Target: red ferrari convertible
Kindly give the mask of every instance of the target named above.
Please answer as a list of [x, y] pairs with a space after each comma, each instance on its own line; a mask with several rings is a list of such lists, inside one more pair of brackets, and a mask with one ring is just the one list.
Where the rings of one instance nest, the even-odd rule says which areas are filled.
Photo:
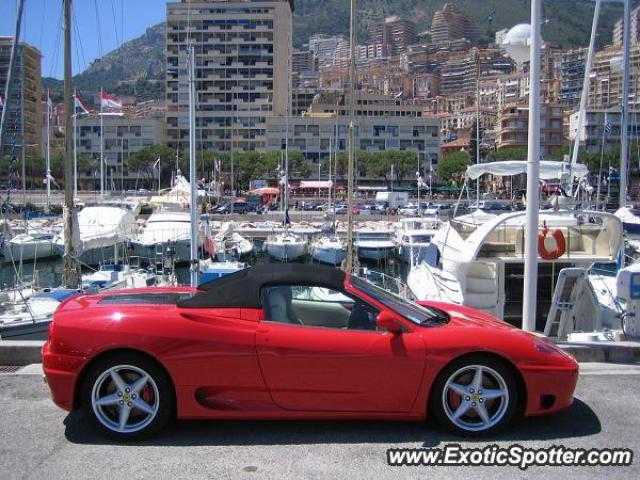
[[424, 420], [428, 415], [459, 434], [488, 434], [506, 425], [517, 416], [549, 414], [570, 406], [579, 371], [575, 359], [546, 340], [521, 331], [486, 314], [463, 307], [436, 303], [417, 305], [330, 267], [291, 264], [255, 266], [194, 289], [187, 287], [139, 289], [73, 297], [58, 307], [42, 352], [45, 375], [55, 403], [66, 410], [83, 409], [86, 417], [104, 434], [121, 439], [139, 438], [157, 432], [173, 418], [189, 419], [351, 419]]

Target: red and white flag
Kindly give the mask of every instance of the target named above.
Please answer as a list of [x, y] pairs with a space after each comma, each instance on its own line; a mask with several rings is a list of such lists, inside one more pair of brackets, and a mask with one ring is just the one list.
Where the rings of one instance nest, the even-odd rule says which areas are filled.
[[122, 109], [122, 101], [117, 98], [112, 96], [105, 92], [101, 92], [100, 97], [101, 104], [101, 108], [118, 109]]
[[78, 114], [78, 113], [83, 114], [89, 114], [90, 112], [85, 103], [81, 97], [78, 91], [76, 90], [74, 95], [74, 99], [75, 113]]

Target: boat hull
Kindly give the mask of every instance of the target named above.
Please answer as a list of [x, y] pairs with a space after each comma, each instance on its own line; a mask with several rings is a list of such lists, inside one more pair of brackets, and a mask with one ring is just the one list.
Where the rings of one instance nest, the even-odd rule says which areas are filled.
[[347, 253], [344, 248], [330, 247], [314, 246], [312, 249], [312, 257], [315, 261], [326, 264], [333, 265], [337, 265], [341, 263], [346, 257]]
[[41, 242], [15, 243], [7, 242], [4, 246], [4, 255], [6, 259], [11, 260], [18, 261], [21, 259], [23, 261], [31, 261], [58, 256], [58, 252], [55, 250], [51, 241], [47, 242]]
[[48, 328], [52, 320], [52, 317], [44, 319], [40, 319], [35, 321], [31, 320], [20, 320], [0, 325], [0, 339], [5, 340], [47, 340]]
[[380, 261], [386, 260], [393, 254], [394, 246], [385, 246], [369, 245], [357, 244], [357, 253], [359, 258], [363, 260]]
[[294, 261], [305, 255], [306, 244], [301, 242], [292, 242], [288, 243], [276, 242], [265, 242], [267, 254], [274, 259], [281, 262]]

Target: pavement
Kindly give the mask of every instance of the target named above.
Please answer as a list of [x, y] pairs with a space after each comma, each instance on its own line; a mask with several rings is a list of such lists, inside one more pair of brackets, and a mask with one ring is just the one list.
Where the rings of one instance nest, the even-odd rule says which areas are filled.
[[586, 478], [640, 478], [639, 460], [629, 467], [530, 467], [525, 473], [514, 467], [391, 467], [386, 464], [386, 450], [393, 447], [426, 448], [458, 443], [466, 447], [496, 444], [506, 446], [516, 443], [528, 448], [558, 445], [580, 448], [624, 447], [633, 449], [637, 458], [640, 436], [640, 409], [637, 397], [640, 378], [640, 365], [589, 363], [582, 365], [574, 404], [569, 410], [553, 416], [528, 419], [494, 438], [471, 441], [452, 436], [428, 423], [331, 421], [324, 422], [264, 421], [258, 422], [180, 421], [155, 438], [140, 443], [122, 444], [106, 441], [87, 426], [79, 413], [69, 415], [51, 403], [46, 385], [42, 382], [40, 365], [30, 365], [11, 374], [0, 374], [0, 426], [0, 475], [2, 479], [169, 478], [209, 479], [216, 478], [250, 479], [275, 478], [372, 478], [381, 479], [445, 477], [449, 479], [474, 478], [510, 479], [528, 476], [553, 479]]

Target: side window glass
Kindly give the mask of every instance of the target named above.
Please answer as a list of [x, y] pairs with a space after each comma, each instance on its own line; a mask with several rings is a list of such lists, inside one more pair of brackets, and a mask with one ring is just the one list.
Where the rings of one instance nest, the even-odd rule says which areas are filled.
[[342, 292], [322, 287], [310, 286], [283, 285], [263, 288], [262, 301], [266, 321], [303, 326], [350, 330], [375, 330], [378, 311], [369, 305]]

